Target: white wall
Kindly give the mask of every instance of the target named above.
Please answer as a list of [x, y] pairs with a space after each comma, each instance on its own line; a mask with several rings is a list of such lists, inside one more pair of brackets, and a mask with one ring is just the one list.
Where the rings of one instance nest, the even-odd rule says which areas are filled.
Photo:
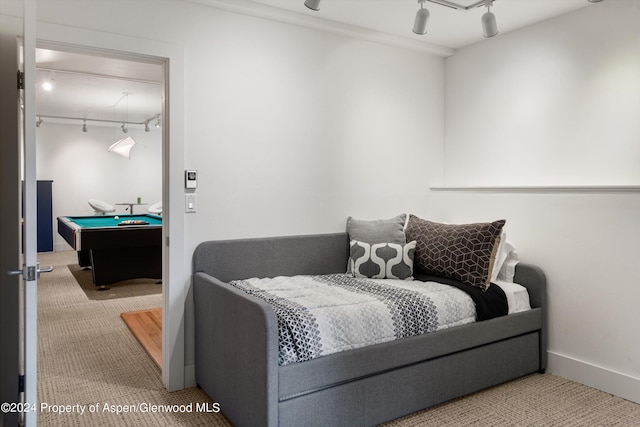
[[[124, 136], [119, 127], [93, 126], [88, 122], [88, 132], [82, 132], [80, 122], [76, 125], [54, 123], [46, 120], [36, 131], [37, 157], [37, 179], [53, 180], [53, 206], [54, 221], [58, 216], [79, 215], [94, 215], [93, 211], [86, 201], [91, 198], [103, 200], [114, 205], [121, 202], [135, 202], [137, 197], [141, 197], [143, 203], [152, 204], [162, 199], [162, 144], [160, 132], [154, 127], [150, 132], [130, 127], [128, 134], [137, 142], [130, 152], [130, 160], [107, 150], [109, 146]], [[54, 226], [54, 250], [71, 250], [70, 246], [58, 235]], [[148, 206], [136, 206], [133, 213], [146, 213]], [[124, 214], [126, 207], [116, 205], [117, 213]]]
[[[447, 114], [445, 163], [447, 185], [467, 184], [470, 176], [486, 185], [504, 185], [506, 175], [511, 185], [614, 185], [640, 183], [640, 145], [637, 138], [640, 133], [640, 27], [637, 20], [639, 6], [636, 0], [607, 0], [602, 4], [592, 5], [573, 13], [460, 50], [447, 60]], [[511, 158], [526, 155], [527, 162], [502, 162], [499, 168], [487, 168], [488, 163]]]
[[[404, 211], [426, 211], [426, 199], [419, 197], [430, 183], [439, 180], [442, 174], [442, 150], [444, 114], [444, 60], [421, 52], [396, 48], [347, 37], [242, 15], [181, 1], [92, 1], [62, 0], [38, 3], [38, 16], [43, 22], [167, 42], [184, 48], [185, 92], [185, 120], [185, 168], [199, 170], [198, 213], [185, 215], [184, 244], [188, 255], [203, 240], [243, 237], [343, 231], [349, 215], [365, 218], [390, 217]], [[186, 333], [185, 371], [188, 378], [193, 367], [193, 332], [191, 300], [187, 299], [184, 321]], [[185, 288], [189, 287], [190, 263], [184, 265]], [[192, 374], [186, 385], [194, 384]]]
[[[190, 56], [188, 62], [193, 74], [186, 93], [192, 103], [187, 115], [190, 147], [187, 157], [188, 166], [200, 170], [199, 214], [189, 219], [188, 234], [200, 239], [310, 233], [344, 230], [347, 215], [371, 218], [394, 216], [403, 211], [425, 209], [424, 201], [413, 196], [424, 192], [425, 186], [441, 173], [440, 159], [443, 116], [443, 60], [415, 52], [249, 18], [224, 19], [219, 25], [209, 25], [210, 32], [201, 27], [198, 36], [189, 40], [189, 50], [208, 54]], [[218, 14], [204, 10], [201, 14], [204, 21], [215, 20]], [[210, 42], [221, 37], [228, 41], [219, 44]]]
[[[464, 48], [446, 60], [445, 173], [442, 184], [460, 186], [640, 185], [640, 0], [608, 0], [564, 16]], [[430, 192], [432, 216], [453, 222], [461, 222], [507, 218], [507, 235], [516, 245], [523, 260], [541, 265], [548, 277], [550, 371], [640, 402], [640, 336], [637, 330], [640, 319], [637, 303], [640, 298], [638, 253], [640, 192], [573, 191], [518, 191], [454, 192]]]

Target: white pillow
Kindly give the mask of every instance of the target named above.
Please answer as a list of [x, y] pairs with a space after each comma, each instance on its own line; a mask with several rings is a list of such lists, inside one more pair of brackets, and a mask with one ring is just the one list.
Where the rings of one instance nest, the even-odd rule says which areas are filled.
[[512, 282], [513, 284], [516, 266], [519, 262], [519, 258], [514, 246], [507, 240], [504, 251], [508, 254], [498, 274], [498, 280], [502, 280], [508, 282]]
[[501, 235], [499, 245], [497, 249], [491, 274], [491, 282], [495, 282], [496, 280], [500, 280], [513, 283], [513, 279], [515, 272], [515, 267], [519, 261], [518, 255], [513, 244], [508, 240], [505, 231]]
[[501, 233], [499, 243], [495, 253], [494, 262], [492, 266], [491, 277], [490, 282], [496, 282], [497, 278], [503, 263], [506, 258], [506, 254], [504, 254], [503, 249], [504, 245], [506, 241], [506, 232]]

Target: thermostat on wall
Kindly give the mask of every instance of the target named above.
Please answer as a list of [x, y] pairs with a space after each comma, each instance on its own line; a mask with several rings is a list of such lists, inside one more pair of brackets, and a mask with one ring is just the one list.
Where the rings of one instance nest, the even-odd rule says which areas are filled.
[[185, 170], [185, 188], [188, 189], [193, 189], [197, 188], [197, 171], [195, 170]]

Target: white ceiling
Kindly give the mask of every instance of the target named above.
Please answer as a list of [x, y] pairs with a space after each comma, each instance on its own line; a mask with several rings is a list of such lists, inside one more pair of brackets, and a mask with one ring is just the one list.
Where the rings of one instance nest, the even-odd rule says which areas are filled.
[[[36, 95], [38, 115], [135, 122], [140, 123], [162, 112], [162, 69], [161, 65], [43, 49], [38, 49], [36, 57], [38, 86]], [[391, 37], [446, 52], [483, 40], [480, 19], [486, 8], [480, 7], [466, 11], [453, 9], [427, 1], [424, 6], [430, 11], [427, 35], [419, 36], [412, 33], [413, 20], [419, 7], [417, 0], [322, 0], [319, 11], [312, 11], [304, 6], [304, 0], [182, 0], [314, 28], [325, 27], [351, 28], [358, 33], [376, 34], [382, 37]], [[584, 7], [598, 7], [585, 0], [495, 0], [492, 10], [496, 18], [500, 34]], [[54, 89], [48, 93], [39, 84], [53, 78]], [[478, 0], [452, 0], [466, 6]], [[45, 122], [49, 120], [61, 121], [44, 117]]]
[[[45, 49], [36, 49], [36, 78], [37, 82], [36, 95], [36, 114], [45, 121], [82, 124], [80, 120], [66, 120], [60, 118], [87, 119], [88, 125], [119, 126], [119, 123], [111, 124], [103, 120], [120, 122], [143, 123], [162, 112], [163, 80], [161, 65]], [[53, 87], [50, 91], [43, 90], [43, 82], [51, 82]]]

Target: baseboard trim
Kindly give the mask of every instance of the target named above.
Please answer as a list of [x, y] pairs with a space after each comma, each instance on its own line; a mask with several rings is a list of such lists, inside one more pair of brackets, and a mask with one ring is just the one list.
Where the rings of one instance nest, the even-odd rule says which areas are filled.
[[548, 351], [548, 372], [558, 375], [631, 401], [636, 403], [640, 403], [640, 378], [636, 378], [582, 361], [576, 359], [568, 356]]

